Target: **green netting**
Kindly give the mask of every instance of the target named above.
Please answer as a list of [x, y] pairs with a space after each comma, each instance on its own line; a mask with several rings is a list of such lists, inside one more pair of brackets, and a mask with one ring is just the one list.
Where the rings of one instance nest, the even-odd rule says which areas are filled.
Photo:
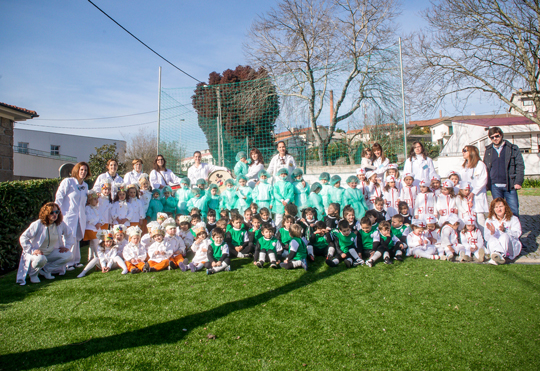
[[[321, 152], [311, 128], [311, 115], [307, 101], [293, 94], [299, 77], [290, 74], [276, 77], [208, 85], [203, 84], [184, 88], [163, 88], [161, 94], [160, 152], [166, 155], [169, 166], [178, 172], [186, 172], [193, 162], [192, 155], [197, 149], [203, 153], [203, 161], [233, 169], [236, 163], [236, 155], [240, 150], [249, 153], [250, 148], [259, 148], [267, 165], [276, 151], [276, 142], [284, 140], [290, 153], [294, 156], [298, 165], [304, 168], [321, 164]], [[361, 107], [338, 123], [331, 141], [322, 156], [327, 158], [327, 165], [361, 163], [361, 149], [378, 141], [385, 148], [386, 156], [395, 161], [403, 152], [403, 134], [401, 110], [401, 96], [398, 63], [395, 53], [385, 53], [381, 61], [385, 65], [370, 85], [364, 85], [362, 91], [353, 85], [348, 97], [342, 102], [341, 111], [346, 113], [358, 100], [358, 95], [362, 93]], [[319, 115], [317, 129], [323, 138], [327, 137], [330, 124], [330, 91], [333, 85], [336, 93], [334, 107], [351, 63], [343, 63], [332, 69], [332, 76], [322, 90], [316, 92]], [[328, 68], [312, 71], [318, 80], [323, 73], [328, 73]], [[233, 79], [226, 70], [222, 76]], [[300, 70], [294, 74], [303, 75]]]

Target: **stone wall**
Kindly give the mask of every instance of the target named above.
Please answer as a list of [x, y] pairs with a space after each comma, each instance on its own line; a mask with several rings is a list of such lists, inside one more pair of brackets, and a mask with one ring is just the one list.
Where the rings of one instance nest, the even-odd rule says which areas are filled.
[[0, 117], [0, 182], [11, 180], [13, 180], [13, 121], [6, 118]]

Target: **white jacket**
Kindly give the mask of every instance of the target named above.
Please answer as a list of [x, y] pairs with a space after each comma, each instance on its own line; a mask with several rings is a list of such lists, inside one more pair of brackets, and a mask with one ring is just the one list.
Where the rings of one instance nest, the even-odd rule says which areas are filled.
[[415, 204], [413, 212], [413, 215], [418, 216], [419, 219], [422, 219], [428, 216], [436, 216], [437, 211], [436, 208], [436, 198], [433, 193], [429, 192], [430, 193], [419, 193], [416, 197]]
[[100, 196], [98, 206], [101, 218], [101, 224], [110, 224], [112, 223], [112, 219], [110, 214], [111, 204], [108, 197]]
[[445, 249], [449, 247], [450, 245], [455, 252], [458, 244], [458, 238], [457, 231], [456, 231], [448, 224], [441, 229], [441, 247]]
[[474, 195], [474, 212], [489, 212], [489, 205], [487, 199], [487, 193], [486, 189], [488, 180], [488, 174], [486, 166], [483, 161], [478, 161], [476, 167], [472, 169], [468, 168], [462, 168], [460, 173], [460, 177], [462, 181], [469, 182], [472, 188], [471, 191]]
[[123, 178], [118, 174], [117, 173], [114, 179], [113, 179], [110, 174], [108, 172], [100, 174], [97, 178], [94, 184], [93, 190], [97, 192], [101, 192], [101, 187], [103, 183], [107, 180], [112, 185], [111, 192], [113, 200], [116, 194], [116, 186], [120, 184], [124, 183]]
[[400, 200], [406, 202], [408, 205], [411, 212], [413, 212], [414, 211], [416, 198], [419, 192], [419, 191], [418, 187], [414, 185], [408, 186], [404, 184], [400, 192], [400, 197], [399, 195]]
[[180, 237], [183, 241], [186, 247], [189, 248], [191, 247], [194, 241], [194, 237], [190, 230], [184, 232], [180, 227], [177, 227], [177, 230], [176, 235]]
[[139, 223], [140, 219], [144, 219], [146, 217], [145, 213], [143, 213], [144, 204], [140, 199], [134, 198], [136, 199], [129, 199], [128, 204], [128, 208], [130, 208], [130, 211], [131, 215], [130, 220], [131, 223]]
[[191, 245], [191, 249], [195, 254], [195, 255], [192, 261], [193, 264], [198, 264], [203, 263], [208, 261], [207, 252], [209, 247], [211, 243], [210, 239], [207, 238], [200, 243], [195, 242]]
[[139, 180], [143, 172], [139, 172], [138, 174], [135, 170], [132, 170], [124, 175], [124, 182], [127, 186], [128, 185], [134, 184], [139, 185]]
[[397, 188], [391, 188], [387, 191], [383, 190], [383, 197], [385, 201], [385, 209], [387, 212], [387, 217], [390, 218], [399, 213], [398, 207], [398, 203], [400, 202], [399, 196], [399, 192]]
[[180, 184], [181, 179], [174, 174], [170, 169], [166, 169], [166, 171], [160, 171], [152, 170], [149, 177], [149, 181], [153, 189], [158, 189], [162, 186], [165, 186], [175, 184]]
[[461, 232], [461, 241], [462, 245], [466, 248], [476, 248], [481, 249], [479, 248], [484, 248], [484, 240], [481, 231], [477, 229], [471, 232], [464, 229]]
[[97, 255], [99, 259], [100, 264], [102, 268], [107, 267], [110, 269], [114, 263], [114, 259], [117, 255], [117, 247], [115, 246], [110, 247], [112, 248], [104, 248], [100, 247], [98, 248]]
[[111, 209], [111, 214], [112, 220], [114, 224], [119, 224], [118, 221], [120, 219], [128, 219], [124, 224], [128, 227], [130, 226], [130, 222], [133, 218], [132, 207], [131, 209], [126, 201], [117, 201], [112, 204]]
[[84, 181], [81, 185], [76, 178], [71, 177], [63, 180], [60, 184], [56, 193], [56, 198], [55, 202], [59, 207], [63, 216], [63, 220], [70, 229], [77, 241], [82, 240], [86, 226], [86, 221], [85, 208], [87, 199], [88, 185]]
[[432, 159], [428, 157], [426, 159], [422, 156], [413, 155], [412, 162], [410, 158], [407, 158], [404, 165], [403, 174], [410, 173], [414, 175], [414, 185], [418, 185], [421, 180], [430, 180], [436, 173], [433, 163]]
[[[36, 220], [21, 234], [19, 241], [23, 251], [22, 252], [18, 269], [16, 282], [20, 284], [24, 284], [31, 260], [29, 257], [34, 251], [39, 249], [42, 243], [46, 240], [48, 235], [46, 226], [41, 223], [41, 220]], [[75, 244], [75, 240], [71, 230], [67, 224], [62, 221], [57, 227], [57, 231], [59, 238], [54, 248], [57, 249], [61, 247], [61, 242], [68, 250]]]
[[476, 212], [472, 211], [474, 210], [474, 198], [473, 199], [473, 206], [469, 207], [468, 201], [467, 198], [463, 199], [459, 196], [458, 195], [455, 199], [456, 206], [458, 211], [458, 216], [460, 219], [464, 219], [466, 217], [470, 214], [475, 217], [476, 217]]
[[125, 261], [130, 261], [133, 259], [139, 259], [143, 261], [145, 261], [147, 257], [147, 253], [145, 247], [141, 244], [136, 245], [130, 242], [125, 247], [123, 251], [123, 256]]
[[176, 235], [172, 236], [166, 234], [163, 243], [171, 254], [171, 256], [175, 256], [180, 254], [184, 255], [186, 252], [186, 247], [182, 238]]
[[167, 248], [163, 243], [164, 242], [153, 242], [148, 249], [149, 260], [151, 260], [158, 263], [168, 259], [173, 254], [169, 252]]
[[98, 206], [94, 207], [88, 205], [85, 207], [86, 225], [86, 230], [94, 231], [97, 232], [96, 224], [101, 223], [101, 217]]
[[268, 166], [267, 171], [269, 175], [273, 177], [273, 182], [276, 183], [278, 176], [278, 171], [283, 168], [286, 168], [289, 174], [287, 179], [290, 183], [292, 180], [291, 176], [293, 171], [295, 170], [297, 166], [293, 157], [289, 154], [285, 155], [282, 160], [279, 154], [276, 154], [271, 160]]
[[456, 198], [449, 195], [440, 194], [437, 199], [436, 206], [436, 212], [440, 215], [439, 220], [439, 224], [442, 225], [448, 216], [452, 213], [457, 214], [458, 210], [456, 204]]
[[427, 237], [423, 231], [421, 235], [417, 235], [413, 232], [412, 232], [407, 235], [407, 244], [409, 248], [414, 249], [420, 248], [421, 249], [425, 250], [429, 243], [425, 243], [425, 241], [428, 241]]

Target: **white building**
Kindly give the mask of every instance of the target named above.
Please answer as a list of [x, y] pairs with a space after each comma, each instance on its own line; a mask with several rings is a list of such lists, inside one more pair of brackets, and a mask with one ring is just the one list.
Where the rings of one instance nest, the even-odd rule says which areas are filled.
[[[512, 93], [510, 100], [513, 103], [521, 109], [526, 112], [532, 113], [536, 112], [536, 108], [533, 99], [533, 93], [530, 91], [522, 91], [522, 89], [518, 89], [520, 91]], [[520, 113], [512, 107], [507, 110], [512, 114], [520, 115]]]
[[48, 178], [55, 178], [60, 176], [60, 168], [66, 164], [75, 164], [82, 161], [88, 162], [91, 154], [95, 153], [97, 148], [107, 144], [115, 144], [119, 155], [119, 161], [123, 161], [126, 148], [126, 142], [122, 140], [118, 140], [48, 132], [15, 128], [13, 146], [14, 175], [15, 179]]
[[484, 118], [458, 120], [451, 120], [449, 125], [444, 121], [436, 125], [432, 126], [432, 134], [434, 129], [444, 126], [448, 132], [444, 137], [448, 137], [444, 147], [436, 161], [436, 168], [441, 176], [446, 176], [450, 170], [456, 170], [460, 169], [463, 162], [462, 149], [467, 145], [472, 145], [479, 148], [480, 156], [483, 157], [486, 148], [491, 142], [488, 136], [488, 131], [490, 127], [500, 127], [504, 134], [504, 139], [518, 146], [522, 152], [525, 164], [525, 176], [536, 176], [540, 175], [540, 129], [539, 125], [528, 119], [522, 116], [508, 116], [510, 117]]

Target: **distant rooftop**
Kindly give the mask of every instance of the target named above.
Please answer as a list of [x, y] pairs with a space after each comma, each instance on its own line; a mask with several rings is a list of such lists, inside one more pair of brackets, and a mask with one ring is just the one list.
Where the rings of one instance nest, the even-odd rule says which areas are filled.
[[8, 108], [27, 114], [31, 116], [31, 118], [38, 117], [40, 117], [39, 116], [36, 111], [30, 110], [12, 105], [6, 103], [0, 102], [0, 106]]

